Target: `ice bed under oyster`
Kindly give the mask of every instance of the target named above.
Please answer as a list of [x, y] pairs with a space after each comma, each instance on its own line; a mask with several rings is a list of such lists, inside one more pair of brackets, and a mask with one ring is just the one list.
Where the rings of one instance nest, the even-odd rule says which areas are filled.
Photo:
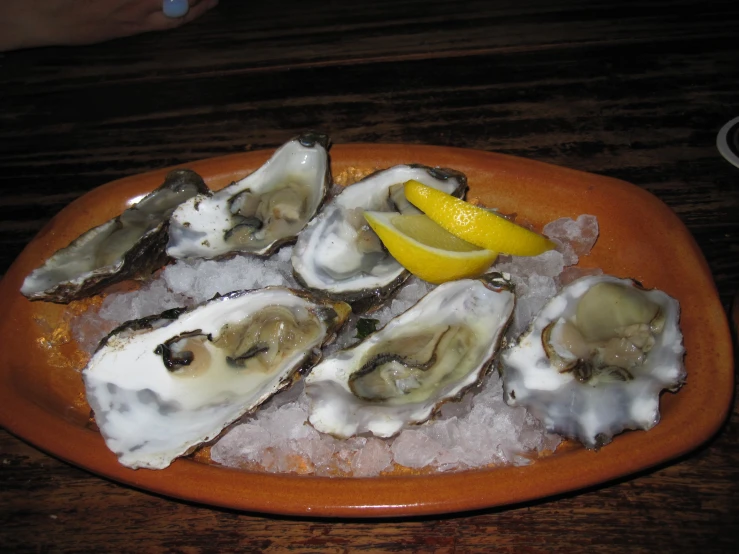
[[[409, 427], [390, 440], [361, 436], [344, 440], [320, 433], [308, 424], [308, 403], [301, 383], [276, 397], [265, 407], [221, 438], [210, 450], [211, 459], [225, 465], [260, 468], [269, 471], [340, 475], [368, 476], [405, 468], [416, 470], [456, 470], [502, 463], [525, 463], [539, 452], [555, 450], [561, 439], [551, 434], [523, 408], [511, 408], [503, 402], [501, 381], [493, 371], [483, 383], [459, 402], [445, 402], [438, 418], [421, 426]], [[291, 247], [285, 247], [267, 261], [238, 257], [224, 262], [204, 261], [181, 261], [163, 270], [159, 278], [135, 294], [112, 294], [106, 297], [98, 313], [88, 313], [74, 323], [76, 338], [81, 347], [91, 350], [102, 336], [121, 321], [140, 318], [173, 307], [200, 303], [217, 293], [269, 285], [295, 286], [290, 267]], [[538, 309], [554, 294], [562, 282], [582, 272], [570, 267], [591, 248], [597, 236], [597, 223], [593, 216], [581, 216], [577, 221], [561, 220], [548, 225], [544, 232], [561, 244], [559, 251], [551, 251], [535, 258], [501, 258], [493, 269], [510, 273], [518, 291], [517, 307], [508, 337], [517, 336]], [[394, 315], [415, 304], [432, 286], [413, 278], [400, 291], [390, 304], [370, 316], [383, 325]], [[347, 325], [331, 349], [335, 350], [355, 342], [356, 321]]]

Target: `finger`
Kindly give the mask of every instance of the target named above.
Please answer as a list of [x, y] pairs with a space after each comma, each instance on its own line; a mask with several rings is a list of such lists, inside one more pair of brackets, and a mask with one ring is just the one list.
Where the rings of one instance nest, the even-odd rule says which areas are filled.
[[153, 30], [164, 30], [178, 27], [187, 23], [197, 18], [218, 5], [219, 0], [190, 0], [189, 4], [190, 8], [188, 12], [183, 17], [177, 18], [168, 17], [160, 10], [150, 15], [147, 19], [147, 26]]

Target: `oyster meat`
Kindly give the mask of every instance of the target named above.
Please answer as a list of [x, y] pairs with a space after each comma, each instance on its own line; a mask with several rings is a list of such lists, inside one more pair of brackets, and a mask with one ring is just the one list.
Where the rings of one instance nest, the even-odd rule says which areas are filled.
[[172, 216], [169, 242], [166, 253], [175, 258], [197, 257], [211, 259], [238, 253], [247, 253], [268, 256], [283, 244], [292, 241], [319, 209], [328, 191], [331, 179], [328, 154], [329, 140], [326, 135], [308, 132], [281, 146], [266, 163], [255, 172], [210, 196], [198, 196], [179, 207]]
[[587, 448], [597, 449], [611, 441], [614, 435], [628, 429], [649, 429], [659, 422], [659, 396], [662, 390], [677, 390], [685, 379], [684, 350], [679, 323], [679, 302], [662, 291], [644, 289], [633, 280], [602, 275], [581, 278], [569, 284], [544, 307], [518, 342], [501, 354], [505, 399], [511, 406], [524, 406], [546, 426], [547, 430], [580, 440]]
[[409, 213], [422, 213], [405, 199], [403, 186], [406, 181], [415, 180], [462, 198], [467, 190], [466, 176], [456, 171], [419, 165], [399, 165], [373, 174], [341, 191], [301, 233], [293, 251], [292, 261], [295, 276], [298, 282], [305, 287], [351, 303], [360, 311], [380, 302], [408, 278], [409, 274], [384, 248], [380, 240], [363, 218], [364, 210]]
[[180, 169], [169, 172], [163, 184], [117, 217], [87, 231], [67, 246], [57, 251], [41, 266], [27, 276], [20, 291], [29, 299], [66, 303], [99, 293], [108, 286], [124, 280], [147, 275], [166, 263], [165, 247], [168, 239], [168, 219], [178, 205], [196, 195], [206, 197], [211, 193], [202, 178], [192, 170]]
[[309, 422], [319, 431], [343, 438], [366, 432], [382, 437], [389, 437], [399, 432], [405, 425], [427, 421], [444, 401], [455, 399], [481, 379], [490, 365], [513, 311], [514, 297], [506, 280], [495, 273], [476, 279], [459, 280], [442, 284], [421, 299], [417, 304], [353, 347], [335, 353], [317, 365], [306, 379], [306, 391], [311, 403]]
[[192, 310], [176, 309], [125, 324], [102, 341], [83, 373], [86, 395], [106, 444], [118, 457], [121, 464], [133, 468], [164, 469], [177, 457], [218, 436], [224, 428], [246, 413], [252, 411], [274, 394], [290, 385], [300, 370], [308, 368], [320, 358], [320, 348], [331, 340], [350, 312], [348, 304], [314, 299], [308, 294], [277, 287], [235, 292], [214, 299]]

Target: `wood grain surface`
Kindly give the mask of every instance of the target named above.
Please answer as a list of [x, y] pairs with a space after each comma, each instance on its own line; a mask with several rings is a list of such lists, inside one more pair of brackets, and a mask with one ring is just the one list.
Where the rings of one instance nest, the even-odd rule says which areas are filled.
[[[645, 188], [669, 205], [693, 233], [711, 268], [726, 311], [739, 287], [739, 170], [719, 156], [714, 142], [721, 125], [739, 115], [739, 6], [735, 1], [622, 2], [565, 0], [435, 2], [414, 0], [305, 3], [289, 0], [267, 3], [222, 0], [220, 6], [193, 24], [165, 33], [142, 35], [95, 46], [46, 48], [0, 54], [0, 271], [4, 272], [37, 231], [70, 201], [107, 181], [157, 168], [223, 154], [274, 147], [307, 128], [325, 129], [336, 143], [363, 142], [438, 144], [502, 152], [624, 179]], [[736, 552], [739, 548], [739, 415], [735, 409], [717, 437], [682, 459], [612, 484], [523, 505], [435, 517], [362, 521], [270, 517], [194, 505], [121, 486], [54, 459], [0, 429], [0, 550], [10, 552], [140, 551], [153, 552], [562, 552]]]

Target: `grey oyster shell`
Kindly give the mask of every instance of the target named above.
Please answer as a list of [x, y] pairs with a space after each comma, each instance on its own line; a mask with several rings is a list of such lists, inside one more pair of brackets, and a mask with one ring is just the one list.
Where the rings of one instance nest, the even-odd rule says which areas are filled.
[[117, 217], [87, 231], [67, 246], [57, 251], [41, 266], [27, 276], [21, 288], [21, 293], [30, 299], [66, 303], [97, 294], [112, 284], [128, 279], [144, 277], [164, 265], [167, 260], [165, 249], [168, 238], [168, 221], [171, 214], [179, 204], [197, 195], [209, 196], [210, 192], [199, 174], [187, 169], [177, 169], [168, 173], [163, 184]]

